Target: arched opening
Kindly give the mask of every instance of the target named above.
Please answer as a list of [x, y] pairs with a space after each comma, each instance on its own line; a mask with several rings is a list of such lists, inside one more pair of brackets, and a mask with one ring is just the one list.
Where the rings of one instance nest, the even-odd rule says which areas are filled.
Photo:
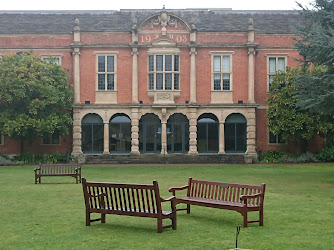
[[129, 153], [131, 150], [131, 120], [127, 115], [123, 114], [116, 114], [110, 119], [109, 126], [109, 151], [112, 153]]
[[182, 114], [176, 113], [178, 114], [174, 114], [168, 119], [167, 124], [167, 149], [168, 153], [185, 153], [189, 151], [189, 122], [186, 116]]
[[219, 149], [219, 123], [217, 118], [214, 114], [205, 113], [200, 116], [197, 121], [197, 149], [199, 153], [218, 153]]
[[139, 124], [139, 149], [141, 153], [160, 153], [161, 151], [161, 122], [159, 118], [154, 114], [146, 114], [140, 119]]
[[82, 144], [82, 149], [83, 153], [103, 153], [104, 141], [104, 128], [103, 121], [99, 115], [95, 114], [87, 114], [82, 120], [81, 126]]
[[226, 118], [225, 125], [225, 152], [228, 153], [242, 153], [246, 152], [247, 146], [247, 122], [244, 116], [240, 114], [231, 114]]

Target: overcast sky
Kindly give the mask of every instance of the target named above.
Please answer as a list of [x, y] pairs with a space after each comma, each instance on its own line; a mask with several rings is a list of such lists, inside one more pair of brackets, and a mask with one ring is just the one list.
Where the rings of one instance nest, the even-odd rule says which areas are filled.
[[[109, 10], [132, 9], [162, 9], [163, 5], [168, 9], [202, 8], [231, 8], [234, 10], [289, 10], [300, 9], [294, 0], [236, 0], [229, 1], [225, 0], [168, 0], [151, 0], [147, 1], [143, 0], [97, 0], [93, 1], [85, 0], [55, 0], [51, 1], [41, 0], [1, 0], [0, 10]], [[307, 6], [313, 0], [298, 0], [303, 6]]]

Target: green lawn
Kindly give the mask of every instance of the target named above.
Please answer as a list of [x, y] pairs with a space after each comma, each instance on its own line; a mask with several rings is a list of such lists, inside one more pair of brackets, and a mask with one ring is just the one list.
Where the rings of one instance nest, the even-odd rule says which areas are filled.
[[[198, 249], [229, 249], [235, 247], [236, 225], [241, 224], [243, 219], [239, 212], [194, 206], [190, 215], [182, 211], [178, 212], [178, 227], [176, 231], [167, 228], [162, 234], [157, 234], [156, 219], [108, 215], [106, 225], [94, 221], [90, 227], [85, 226], [85, 210], [81, 183], [76, 185], [73, 177], [42, 177], [42, 184], [34, 184], [34, 166], [6, 166], [0, 168], [0, 249]], [[248, 249], [334, 249], [334, 164], [304, 164], [300, 165], [246, 165], [196, 166], [117, 166], [113, 167], [101, 166], [82, 166], [82, 175], [89, 181], [97, 181], [135, 183], [151, 183], [155, 178], [159, 183], [162, 198], [170, 197], [168, 187], [186, 185], [189, 176], [198, 179], [259, 185], [263, 183], [267, 184], [264, 205], [264, 226], [260, 227], [257, 222], [250, 224], [248, 228], [242, 228], [239, 236], [238, 247]], [[257, 218], [258, 213], [254, 212], [251, 217]]]

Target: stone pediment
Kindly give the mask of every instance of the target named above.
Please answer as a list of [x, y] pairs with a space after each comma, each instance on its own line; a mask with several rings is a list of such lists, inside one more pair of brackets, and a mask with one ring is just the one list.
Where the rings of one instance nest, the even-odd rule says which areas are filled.
[[156, 31], [161, 30], [164, 34], [167, 30], [172, 31], [187, 31], [189, 32], [191, 30], [189, 26], [186, 22], [176, 15], [170, 14], [166, 11], [164, 6], [164, 8], [160, 13], [153, 16], [149, 17], [142, 22], [139, 27], [139, 30], [144, 31]]

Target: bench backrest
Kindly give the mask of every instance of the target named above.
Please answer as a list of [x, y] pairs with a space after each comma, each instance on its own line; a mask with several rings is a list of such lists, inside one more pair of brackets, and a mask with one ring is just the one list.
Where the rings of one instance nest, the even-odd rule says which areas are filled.
[[81, 164], [73, 163], [75, 164], [40, 164], [38, 169], [40, 174], [75, 174], [77, 169], [80, 171]]
[[87, 182], [85, 178], [82, 178], [82, 182], [86, 208], [97, 211], [106, 210], [111, 210], [116, 211], [121, 214], [136, 214], [140, 213], [144, 216], [149, 216], [153, 214], [161, 214], [161, 203], [159, 191], [159, 187], [157, 181], [153, 181], [153, 184], [133, 184], [117, 183], [95, 182]]
[[[250, 185], [231, 183], [215, 182], [211, 181], [195, 180], [189, 177], [189, 184], [188, 182], [189, 187], [187, 192], [187, 196], [203, 198], [215, 200], [229, 201], [230, 202], [240, 203], [240, 195], [250, 195], [258, 193], [264, 193], [265, 189], [265, 183], [260, 186]], [[248, 204], [252, 204], [258, 206], [262, 204], [264, 196], [250, 199], [246, 200]]]

